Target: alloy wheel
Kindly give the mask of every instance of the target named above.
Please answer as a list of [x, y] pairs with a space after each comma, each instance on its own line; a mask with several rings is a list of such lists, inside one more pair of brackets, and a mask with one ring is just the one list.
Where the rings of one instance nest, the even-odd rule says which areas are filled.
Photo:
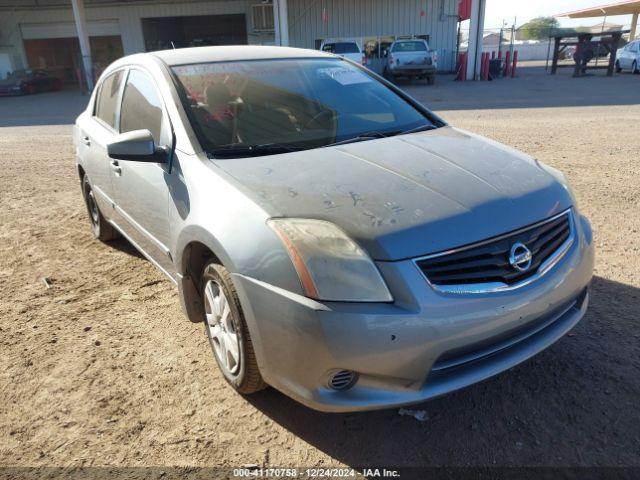
[[99, 220], [100, 214], [99, 210], [93, 191], [87, 183], [85, 192], [85, 196], [87, 208], [91, 221], [94, 226], [99, 225]]
[[204, 290], [204, 301], [206, 321], [206, 328], [209, 341], [221, 367], [225, 369], [227, 373], [233, 376], [237, 375], [240, 369], [240, 340], [228, 300], [220, 284], [210, 279], [206, 284]]

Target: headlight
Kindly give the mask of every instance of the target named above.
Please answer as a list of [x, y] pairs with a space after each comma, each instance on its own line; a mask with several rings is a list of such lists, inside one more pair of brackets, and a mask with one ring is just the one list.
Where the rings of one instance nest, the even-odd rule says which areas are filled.
[[267, 224], [278, 234], [287, 250], [297, 272], [306, 295], [315, 299], [331, 301], [377, 302], [389, 302], [394, 300], [377, 268], [367, 254], [336, 225], [326, 221], [307, 219], [284, 218], [267, 220]]

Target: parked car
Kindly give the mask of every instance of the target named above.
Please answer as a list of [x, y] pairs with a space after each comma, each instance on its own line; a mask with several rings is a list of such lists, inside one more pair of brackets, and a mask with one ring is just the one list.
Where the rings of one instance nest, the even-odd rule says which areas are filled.
[[323, 41], [321, 45], [321, 51], [337, 55], [341, 57], [346, 58], [362, 65], [366, 65], [366, 57], [359, 44], [355, 41]]
[[23, 95], [49, 91], [60, 90], [62, 86], [61, 80], [43, 70], [16, 70], [8, 75], [6, 79], [0, 81], [0, 95]]
[[629, 70], [635, 74], [640, 74], [640, 40], [636, 40], [629, 43], [624, 47], [618, 50], [615, 66], [618, 73], [622, 72], [624, 70]]
[[386, 63], [383, 74], [388, 79], [392, 80], [398, 77], [402, 77], [426, 79], [429, 85], [434, 84], [437, 70], [437, 53], [429, 49], [429, 46], [426, 40], [418, 39], [412, 39], [410, 40], [397, 40], [393, 42], [389, 49]]
[[310, 407], [326, 411], [350, 411], [383, 408], [424, 401], [490, 377], [533, 356], [566, 334], [585, 314], [595, 252], [589, 221], [580, 213], [564, 175], [523, 153], [451, 126], [396, 87], [365, 68], [324, 52], [278, 47], [195, 47], [139, 54], [117, 60], [101, 76], [85, 111], [77, 118], [74, 129], [78, 173], [94, 236], [106, 242], [122, 234], [176, 285], [187, 318], [203, 323], [215, 358], [224, 378], [240, 393], [249, 394], [270, 385]]

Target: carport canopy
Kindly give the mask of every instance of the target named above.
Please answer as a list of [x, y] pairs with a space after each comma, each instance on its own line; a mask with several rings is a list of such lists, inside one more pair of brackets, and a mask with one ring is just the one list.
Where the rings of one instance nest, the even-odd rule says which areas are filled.
[[640, 0], [627, 0], [620, 2], [573, 11], [555, 15], [557, 17], [580, 18], [588, 18], [608, 16], [627, 15], [632, 15], [632, 22], [630, 32], [630, 40], [635, 39], [639, 14], [640, 12]]

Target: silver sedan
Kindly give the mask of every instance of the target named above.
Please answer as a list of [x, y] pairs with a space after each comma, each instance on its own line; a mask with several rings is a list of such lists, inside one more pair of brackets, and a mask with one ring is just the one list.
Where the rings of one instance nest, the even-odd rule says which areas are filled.
[[207, 47], [140, 54], [120, 59], [104, 71], [85, 111], [78, 117], [74, 130], [79, 179], [95, 237], [106, 242], [122, 234], [177, 285], [184, 312], [191, 321], [204, 323], [215, 359], [226, 381], [245, 395], [272, 386], [312, 408], [331, 412], [376, 409], [420, 402], [486, 379], [531, 357], [565, 335], [585, 314], [594, 259], [592, 232], [561, 173], [520, 152], [451, 126], [388, 82], [353, 62], [321, 52], [273, 47]]

